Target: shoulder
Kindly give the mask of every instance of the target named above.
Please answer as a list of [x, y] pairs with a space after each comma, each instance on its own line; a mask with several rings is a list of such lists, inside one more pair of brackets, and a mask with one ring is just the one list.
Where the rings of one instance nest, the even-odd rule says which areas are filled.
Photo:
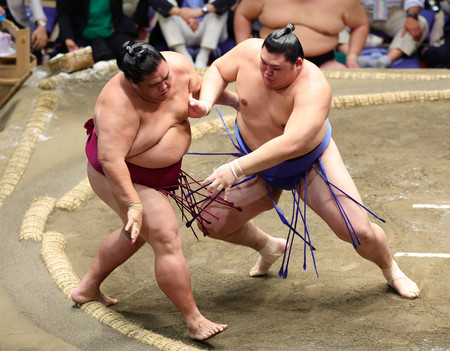
[[196, 71], [195, 70], [191, 62], [183, 55], [179, 53], [171, 51], [162, 51], [161, 53], [170, 67], [173, 72], [182, 72], [187, 73], [187, 72], [191, 73]]
[[259, 38], [251, 38], [245, 40], [238, 44], [231, 50], [235, 55], [239, 55], [239, 57], [253, 57], [255, 54], [260, 52], [263, 44], [264, 40]]
[[164, 57], [169, 65], [172, 75], [173, 79], [180, 83], [183, 82], [187, 82], [190, 91], [197, 91], [200, 87], [201, 82], [201, 78], [195, 69], [190, 60], [183, 55], [175, 52], [169, 51], [160, 52]]
[[110, 115], [123, 110], [121, 109], [123, 108], [130, 110], [134, 110], [132, 102], [131, 86], [125, 86], [128, 84], [127, 80], [122, 72], [119, 72], [108, 81], [103, 88], [98, 97], [96, 105], [100, 106], [104, 109], [108, 110]]
[[121, 71], [107, 82], [99, 95], [94, 108], [94, 116], [96, 123], [96, 127], [99, 132], [103, 133], [107, 131], [113, 131], [121, 133], [127, 129], [133, 129], [139, 121], [142, 108], [142, 104], [139, 104], [134, 91], [129, 82], [125, 77]]
[[214, 62], [213, 65], [220, 66], [235, 67], [239, 67], [249, 61], [253, 61], [259, 59], [259, 54], [261, 50], [263, 39], [255, 38], [251, 38], [243, 41], [238, 44], [224, 55], [223, 55]]
[[214, 61], [211, 67], [216, 67], [224, 79], [228, 82], [236, 81], [239, 73], [244, 73], [244, 76], [258, 68], [260, 53], [263, 40], [251, 38], [243, 41], [237, 45], [232, 49], [222, 56]]
[[[302, 69], [297, 80], [298, 86], [297, 92], [301, 95], [306, 95], [309, 93], [315, 95], [317, 94], [325, 96], [331, 95], [331, 86], [320, 68], [308, 60], [304, 60]], [[308, 93], [305, 93], [306, 90]]]

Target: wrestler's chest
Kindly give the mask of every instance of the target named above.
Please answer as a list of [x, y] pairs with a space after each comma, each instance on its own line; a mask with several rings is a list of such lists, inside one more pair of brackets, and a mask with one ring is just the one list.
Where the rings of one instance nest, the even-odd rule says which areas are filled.
[[255, 122], [260, 125], [270, 125], [275, 126], [279, 129], [284, 129], [292, 110], [289, 106], [281, 101], [261, 101], [260, 103], [254, 102], [247, 103], [247, 106], [245, 106], [246, 101], [243, 97], [240, 102], [241, 104], [241, 113], [247, 120], [251, 120]]

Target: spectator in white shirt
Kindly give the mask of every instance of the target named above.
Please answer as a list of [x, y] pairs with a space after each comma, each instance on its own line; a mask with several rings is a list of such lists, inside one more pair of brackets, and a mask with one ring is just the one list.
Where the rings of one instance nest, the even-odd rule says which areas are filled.
[[[427, 36], [429, 29], [427, 20], [419, 14], [424, 5], [424, 0], [360, 0], [368, 17], [370, 29], [382, 32], [393, 39], [389, 47], [387, 54], [372, 60], [363, 56], [359, 58], [358, 62], [361, 67], [368, 67], [385, 68], [404, 55], [409, 56], [415, 53]], [[345, 35], [340, 37], [340, 43], [346, 43]]]

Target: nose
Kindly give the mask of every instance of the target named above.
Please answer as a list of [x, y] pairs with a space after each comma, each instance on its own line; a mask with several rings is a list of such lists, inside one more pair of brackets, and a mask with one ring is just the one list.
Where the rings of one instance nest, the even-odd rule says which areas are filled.
[[264, 72], [264, 75], [269, 77], [273, 75], [273, 70], [269, 67], [267, 67]]
[[160, 91], [164, 91], [164, 90], [168, 89], [169, 85], [167, 81], [163, 81], [159, 88]]

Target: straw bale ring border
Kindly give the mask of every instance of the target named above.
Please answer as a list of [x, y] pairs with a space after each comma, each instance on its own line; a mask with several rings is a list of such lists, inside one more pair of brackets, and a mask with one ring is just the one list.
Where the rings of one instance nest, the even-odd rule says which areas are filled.
[[32, 152], [37, 142], [39, 136], [42, 132], [49, 115], [53, 110], [59, 97], [53, 92], [42, 92], [39, 96], [34, 110], [31, 116], [26, 123], [25, 129], [21, 136], [17, 146], [14, 150], [8, 161], [3, 174], [0, 180], [0, 207], [3, 203], [4, 199], [10, 195], [14, 190], [23, 174], [27, 165]]
[[[79, 283], [79, 279], [74, 272], [65, 252], [65, 240], [64, 235], [56, 232], [44, 232], [46, 220], [55, 207], [63, 210], [72, 211], [79, 209], [81, 205], [91, 197], [93, 193], [86, 178], [59, 200], [43, 197], [35, 200], [25, 215], [23, 223], [32, 218], [34, 222], [32, 231], [33, 235], [23, 235], [26, 240], [42, 240], [42, 257], [52, 277], [66, 298], [70, 299], [70, 294]], [[83, 310], [103, 323], [124, 334], [147, 344], [163, 350], [200, 350], [156, 334], [128, 321], [120, 314], [97, 302], [89, 302], [80, 306]], [[436, 91], [421, 91], [337, 96], [333, 98], [332, 108], [349, 108], [353, 107], [414, 101], [433, 101], [450, 99], [450, 90], [440, 90]], [[6, 179], [4, 175], [0, 182], [0, 202], [13, 191], [21, 175], [17, 176], [17, 173], [23, 172], [25, 168], [32, 149], [43, 126], [42, 120], [31, 121], [28, 125], [31, 130], [23, 135], [23, 146], [19, 145], [13, 155], [14, 157], [24, 159], [23, 165], [7, 167], [6, 175], [16, 175]], [[411, 79], [422, 80], [445, 79], [450, 78], [450, 74], [430, 75], [394, 73], [366, 72], [356, 72], [344, 71], [325, 71], [326, 78], [339, 79]], [[223, 128], [221, 120], [217, 119], [210, 121], [202, 122], [192, 127], [192, 136], [194, 140]], [[47, 114], [56, 102], [55, 94], [47, 95], [45, 101], [36, 110], [36, 114]], [[226, 126], [233, 126], [234, 116], [224, 116]], [[205, 70], [198, 70], [199, 74], [203, 74]], [[24, 223], [23, 228], [27, 227]]]
[[[21, 232], [19, 236], [20, 240], [27, 240], [42, 241], [41, 255], [49, 273], [65, 297], [71, 301], [71, 294], [81, 281], [75, 273], [66, 253], [66, 241], [63, 234], [56, 232], [44, 232], [46, 222], [55, 206], [63, 210], [74, 211], [80, 208], [82, 204], [91, 197], [92, 191], [86, 178], [79, 183], [59, 200], [46, 196], [34, 200], [30, 207], [26, 212], [23, 219]], [[112, 310], [98, 302], [90, 302], [80, 305], [83, 310], [104, 324], [125, 335], [146, 344], [162, 350], [173, 351], [195, 351], [200, 349], [149, 331], [134, 323], [127, 321], [123, 315]]]

